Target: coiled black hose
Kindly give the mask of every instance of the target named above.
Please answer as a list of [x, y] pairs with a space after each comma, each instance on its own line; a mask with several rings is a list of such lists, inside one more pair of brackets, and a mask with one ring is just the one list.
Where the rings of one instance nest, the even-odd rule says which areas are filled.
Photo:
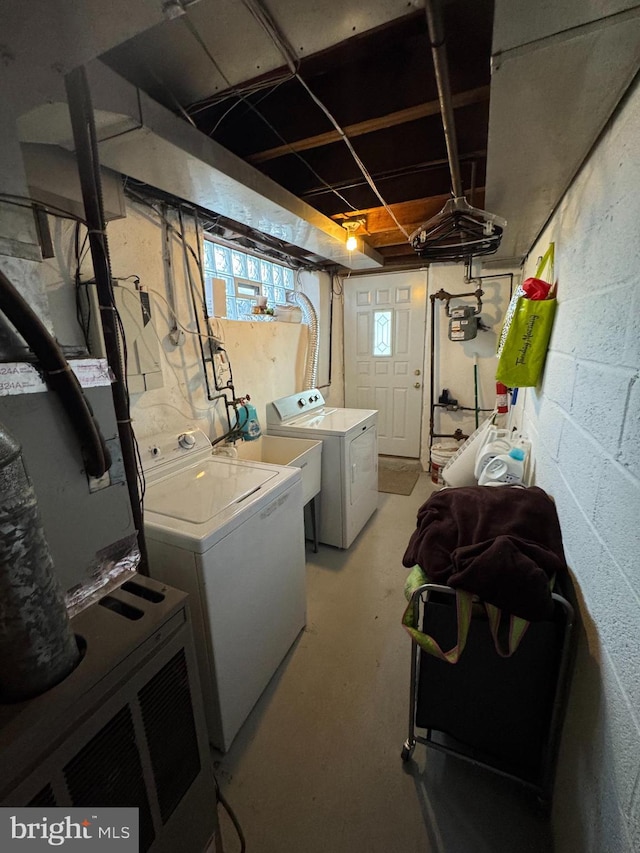
[[47, 386], [58, 394], [71, 423], [78, 436], [87, 473], [94, 477], [101, 477], [111, 466], [111, 457], [91, 408], [76, 377], [58, 345], [38, 316], [0, 269], [0, 309], [23, 337], [38, 360]]

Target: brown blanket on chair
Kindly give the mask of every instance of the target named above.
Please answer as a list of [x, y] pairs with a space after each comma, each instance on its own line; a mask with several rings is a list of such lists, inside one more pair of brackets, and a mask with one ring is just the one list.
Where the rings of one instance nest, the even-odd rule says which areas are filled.
[[560, 527], [554, 503], [541, 488], [474, 486], [446, 489], [432, 495], [418, 511], [417, 526], [410, 540], [402, 562], [405, 567], [420, 566], [431, 582], [445, 584], [468, 591], [508, 612], [528, 620], [548, 619], [552, 613], [550, 578], [566, 570]]

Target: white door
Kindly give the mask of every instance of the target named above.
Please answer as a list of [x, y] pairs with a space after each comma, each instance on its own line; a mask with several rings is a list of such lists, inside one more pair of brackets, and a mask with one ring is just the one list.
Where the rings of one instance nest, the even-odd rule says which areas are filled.
[[344, 346], [345, 350], [345, 407], [378, 409], [378, 449], [381, 454], [419, 458], [423, 391], [423, 375], [427, 286], [427, 271], [359, 276], [345, 282]]

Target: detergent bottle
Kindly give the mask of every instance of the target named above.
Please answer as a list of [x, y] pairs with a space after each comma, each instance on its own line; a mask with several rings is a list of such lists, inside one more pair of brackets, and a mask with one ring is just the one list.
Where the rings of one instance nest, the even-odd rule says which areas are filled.
[[474, 470], [475, 479], [479, 480], [482, 472], [490, 460], [500, 454], [507, 454], [513, 445], [510, 431], [492, 426], [486, 432], [484, 439], [480, 445], [476, 455]]
[[522, 447], [513, 447], [508, 453], [497, 455], [486, 464], [479, 478], [479, 485], [487, 485], [491, 486], [502, 485], [511, 485], [523, 483], [525, 451]]
[[237, 413], [237, 427], [241, 430], [243, 440], [248, 441], [256, 440], [262, 434], [255, 407], [249, 402], [250, 398], [247, 394], [247, 397], [242, 400]]

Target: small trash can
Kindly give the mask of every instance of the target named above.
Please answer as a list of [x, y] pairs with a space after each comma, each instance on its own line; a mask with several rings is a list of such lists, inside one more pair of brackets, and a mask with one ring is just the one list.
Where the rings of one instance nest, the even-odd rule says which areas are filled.
[[433, 444], [431, 450], [431, 464], [430, 466], [432, 482], [439, 485], [444, 485], [442, 474], [442, 470], [459, 448], [459, 444], [448, 443], [446, 444]]

